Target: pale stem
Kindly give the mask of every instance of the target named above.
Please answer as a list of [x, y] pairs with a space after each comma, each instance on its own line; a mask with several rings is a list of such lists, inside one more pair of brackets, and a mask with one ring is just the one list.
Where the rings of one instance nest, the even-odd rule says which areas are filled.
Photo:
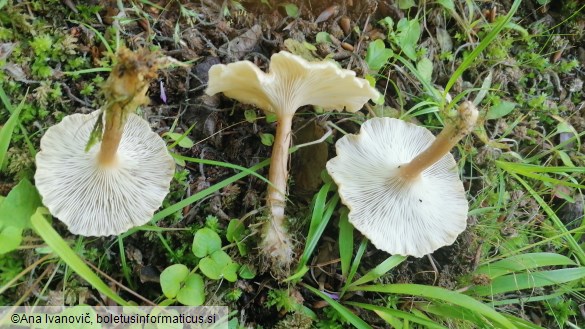
[[292, 115], [283, 115], [277, 121], [276, 135], [274, 140], [271, 158], [271, 163], [269, 171], [269, 181], [273, 184], [268, 186], [267, 201], [267, 206], [269, 210], [270, 220], [266, 225], [270, 225], [265, 232], [267, 236], [273, 234], [277, 234], [282, 243], [288, 243], [288, 239], [285, 232], [284, 225], [285, 216], [284, 212], [286, 201], [286, 195], [288, 175], [288, 151], [291, 141]]
[[100, 165], [109, 165], [113, 163], [116, 157], [117, 150], [119, 146], [122, 137], [124, 126], [123, 118], [124, 112], [119, 103], [114, 103], [111, 108], [105, 110], [106, 120], [101, 145], [98, 157], [98, 161]]
[[410, 162], [400, 167], [400, 176], [408, 180], [414, 179], [420, 175], [420, 173], [438, 161], [444, 156], [465, 136], [472, 130], [478, 116], [477, 108], [470, 102], [466, 101], [458, 107], [458, 116], [448, 123], [446, 123], [445, 127], [428, 148], [423, 151]]

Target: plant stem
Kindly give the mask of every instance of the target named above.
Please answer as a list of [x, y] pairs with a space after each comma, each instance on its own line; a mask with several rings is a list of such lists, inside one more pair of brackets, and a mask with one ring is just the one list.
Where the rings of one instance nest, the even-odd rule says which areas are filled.
[[288, 149], [291, 143], [292, 115], [283, 115], [278, 119], [275, 139], [273, 145], [269, 175], [269, 179], [272, 184], [268, 186], [267, 201], [267, 206], [269, 210], [269, 220], [265, 225], [265, 232], [263, 245], [267, 253], [277, 258], [282, 262], [288, 262], [292, 254], [290, 246], [290, 241], [284, 227], [285, 221], [284, 211], [286, 203], [286, 194], [288, 174]]
[[407, 180], [411, 180], [419, 177], [420, 173], [441, 159], [446, 154], [465, 136], [472, 131], [478, 116], [478, 112], [473, 103], [466, 101], [461, 104], [457, 109], [458, 115], [445, 125], [445, 127], [432, 143], [431, 145], [417, 156], [410, 162], [400, 167], [400, 175]]

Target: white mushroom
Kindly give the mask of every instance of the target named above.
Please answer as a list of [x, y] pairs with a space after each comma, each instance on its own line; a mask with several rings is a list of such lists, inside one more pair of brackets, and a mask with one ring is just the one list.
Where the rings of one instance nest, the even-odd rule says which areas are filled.
[[159, 208], [169, 190], [169, 185], [174, 173], [174, 161], [167, 150], [164, 140], [157, 134], [151, 131], [149, 124], [137, 115], [130, 113], [113, 163], [105, 166], [98, 161], [101, 154], [99, 144], [91, 148], [88, 152], [84, 151], [94, 123], [98, 118], [99, 110], [88, 114], [75, 114], [65, 117], [60, 123], [49, 128], [41, 140], [41, 151], [36, 156], [37, 170], [35, 176], [36, 185], [43, 198], [43, 202], [52, 214], [66, 224], [72, 233], [88, 236], [118, 235], [132, 227], [143, 225], [151, 219], [155, 210]]
[[224, 65], [214, 65], [209, 72], [209, 81], [206, 93], [212, 95], [222, 92], [227, 96], [248, 104], [252, 104], [267, 112], [277, 114], [277, 130], [273, 146], [269, 178], [273, 185], [268, 187], [267, 203], [270, 213], [270, 219], [266, 224], [263, 245], [265, 251], [280, 263], [287, 264], [291, 262], [292, 252], [288, 235], [284, 227], [284, 213], [288, 174], [288, 148], [290, 147], [292, 119], [296, 110], [305, 105], [316, 105], [328, 110], [346, 110], [352, 112], [359, 110], [369, 100], [378, 97], [378, 93], [366, 80], [355, 77], [355, 72], [338, 68], [334, 63], [329, 61], [317, 62], [308, 62], [301, 57], [282, 51], [271, 57], [269, 73], [265, 73], [249, 61], [242, 61]]
[[162, 138], [152, 131], [147, 122], [134, 114], [138, 106], [148, 103], [146, 94], [149, 83], [155, 76], [160, 65], [171, 61], [167, 58], [144, 49], [135, 53], [123, 47], [117, 54], [117, 62], [104, 86], [105, 104], [102, 111], [96, 111], [88, 115], [76, 114], [65, 117], [60, 123], [48, 129], [41, 141], [41, 150], [36, 157], [37, 170], [35, 174], [35, 181], [44, 203], [52, 214], [68, 225], [71, 232], [82, 235], [91, 236], [118, 235], [132, 227], [146, 223], [161, 204], [168, 191], [174, 171], [174, 163]]
[[464, 188], [458, 174], [455, 160], [449, 151], [461, 138], [470, 132], [479, 114], [471, 102], [464, 102], [458, 109], [458, 117], [448, 118], [444, 129], [436, 138], [427, 129], [400, 120], [388, 118], [373, 118], [362, 124], [359, 135], [346, 135], [336, 143], [337, 156], [327, 163], [327, 170], [338, 185], [342, 202], [350, 208], [349, 221], [379, 249], [392, 254], [409, 255], [421, 257], [443, 246], [452, 244], [460, 233], [466, 228], [468, 205]]

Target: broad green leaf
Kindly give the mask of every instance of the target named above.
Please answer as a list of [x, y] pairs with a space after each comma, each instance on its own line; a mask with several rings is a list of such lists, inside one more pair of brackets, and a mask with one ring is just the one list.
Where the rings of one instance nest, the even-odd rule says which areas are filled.
[[285, 4], [283, 6], [286, 12], [287, 16], [294, 18], [297, 18], [299, 15], [298, 8], [295, 4], [289, 3]]
[[257, 115], [255, 110], [245, 110], [244, 115], [245, 118], [247, 122], [252, 123], [254, 123], [257, 119]]
[[0, 229], [0, 255], [10, 252], [18, 248], [22, 241], [22, 229], [14, 226], [8, 226]]
[[14, 129], [19, 122], [19, 116], [23, 106], [18, 106], [10, 116], [6, 123], [1, 127], [0, 132], [0, 169], [2, 169], [7, 151], [9, 147], [12, 137]]
[[416, 47], [418, 43], [420, 36], [421, 32], [421, 28], [417, 18], [412, 19], [402, 18], [397, 24], [397, 29], [398, 33], [396, 37], [396, 42], [407, 57], [411, 60], [415, 61], [417, 56], [416, 55]]
[[[236, 274], [237, 268], [232, 265], [236, 263], [234, 263], [227, 253], [222, 250], [217, 250], [210, 255], [200, 260], [199, 267], [202, 273], [211, 279], [217, 280], [223, 277], [227, 273], [226, 280], [234, 282], [237, 278]], [[234, 275], [236, 277], [234, 280]]]
[[489, 296], [501, 293], [514, 292], [524, 289], [530, 289], [564, 283], [585, 278], [585, 267], [580, 267], [576, 268], [571, 268], [545, 271], [529, 272], [518, 274], [511, 274], [498, 277], [492, 281], [490, 285], [486, 286], [475, 286], [468, 290], [469, 293], [480, 296]]
[[422, 78], [423, 78], [425, 82], [430, 83], [432, 79], [433, 68], [433, 64], [432, 61], [425, 57], [423, 57], [417, 64], [417, 70]]
[[503, 101], [501, 101], [501, 102], [491, 107], [487, 112], [486, 119], [491, 120], [491, 119], [495, 119], [503, 117], [507, 115], [511, 112], [513, 111], [517, 104], [513, 102]]
[[387, 64], [389, 59], [393, 53], [391, 49], [386, 48], [383, 40], [379, 39], [369, 43], [366, 54], [365, 60], [370, 70], [374, 71], [378, 71]]
[[323, 32], [318, 32], [316, 36], [316, 43], [331, 43], [332, 41], [330, 34], [322, 31]]
[[444, 7], [444, 8], [452, 11], [455, 9], [453, 0], [437, 0], [435, 1]]
[[3, 227], [12, 226], [22, 229], [30, 227], [30, 218], [41, 204], [41, 199], [35, 187], [27, 180], [24, 179], [10, 191], [0, 206], [0, 231]]
[[350, 287], [349, 290], [354, 291], [366, 291], [391, 294], [399, 294], [410, 295], [432, 299], [453, 304], [472, 311], [496, 322], [503, 328], [516, 328], [509, 320], [492, 308], [484, 304], [469, 296], [453, 291], [438, 287], [415, 284], [389, 284], [387, 285], [378, 285], [356, 286]]
[[43, 208], [38, 208], [31, 218], [31, 224], [33, 228], [37, 233], [53, 251], [56, 254], [75, 272], [97, 290], [118, 304], [124, 306], [129, 305], [129, 303], [116, 294], [110, 287], [101, 280], [69, 246], [55, 230], [51, 226], [46, 220], [42, 214]]
[[221, 248], [221, 239], [217, 233], [209, 228], [203, 228], [198, 230], [195, 234], [192, 247], [192, 250], [195, 256], [202, 258], [213, 253]]
[[242, 240], [244, 236], [245, 228], [245, 227], [241, 221], [237, 219], [232, 219], [229, 223], [226, 232], [226, 237], [229, 242], [234, 242]]
[[272, 145], [274, 142], [274, 135], [269, 133], [262, 133], [260, 134], [261, 142], [262, 144], [268, 146], [272, 146]]
[[181, 285], [185, 280], [189, 274], [189, 269], [185, 265], [181, 264], [175, 264], [168, 267], [161, 273], [160, 278], [160, 282], [162, 291], [164, 295], [168, 298], [175, 298], [177, 295], [181, 287]]
[[199, 306], [204, 304], [205, 300], [205, 287], [203, 279], [199, 274], [189, 274], [185, 280], [183, 288], [181, 287], [176, 296], [178, 301], [182, 304], [189, 306]]
[[222, 272], [222, 276], [228, 281], [231, 282], [235, 282], [237, 279], [237, 273], [239, 268], [239, 264], [232, 262], [225, 267]]
[[540, 267], [549, 266], [557, 266], [576, 265], [574, 261], [567, 257], [556, 253], [546, 253], [529, 253], [512, 256], [505, 259], [484, 265], [478, 268], [474, 273], [477, 274], [483, 274], [488, 275], [492, 280], [503, 275], [515, 272], [519, 272]]
[[415, 0], [397, 0], [399, 9], [404, 10], [408, 9], [417, 5], [416, 4], [414, 1]]
[[254, 269], [247, 265], [243, 265], [239, 268], [238, 273], [238, 275], [243, 279], [248, 279], [246, 280], [252, 279], [256, 276], [256, 272]]

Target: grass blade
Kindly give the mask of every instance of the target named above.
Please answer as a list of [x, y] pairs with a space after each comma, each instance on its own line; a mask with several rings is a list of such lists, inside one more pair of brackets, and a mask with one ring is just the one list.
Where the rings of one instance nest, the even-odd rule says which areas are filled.
[[4, 125], [0, 130], [0, 170], [4, 163], [5, 157], [11, 141], [14, 129], [19, 122], [19, 117], [22, 107], [18, 107], [15, 111], [13, 111], [10, 117]]
[[[553, 223], [556, 228], [562, 233], [567, 233], [568, 231], [563, 223], [556, 214], [550, 207], [534, 189], [524, 180], [514, 173], [510, 171], [510, 175], [516, 179], [524, 187], [543, 209]], [[581, 248], [579, 244], [572, 235], [568, 234], [565, 237], [565, 241], [567, 242], [568, 246], [578, 259], [579, 261], [579, 265], [585, 265], [585, 251]]]
[[353, 254], [353, 242], [354, 244], [353, 233], [354, 229], [352, 225], [348, 222], [348, 214], [349, 210], [347, 208], [343, 207], [340, 212], [341, 212], [339, 224], [339, 241], [338, 241], [340, 257], [341, 265], [342, 275], [345, 279], [348, 276], [351, 263], [351, 258]]
[[392, 255], [369, 272], [367, 273], [359, 279], [354, 282], [350, 284], [350, 286], [361, 285], [372, 281], [382, 276], [401, 263], [407, 258], [406, 256], [396, 255]]
[[577, 265], [574, 261], [567, 257], [556, 253], [546, 253], [529, 253], [512, 256], [496, 262], [483, 265], [475, 271], [475, 274], [483, 274], [488, 275], [492, 280], [500, 276], [513, 273], [545, 266], [556, 266]]
[[339, 196], [337, 193], [325, 204], [325, 199], [331, 187], [331, 181], [323, 186], [316, 196], [313, 211], [311, 222], [304, 251], [299, 260], [298, 270], [302, 269], [308, 262], [312, 253], [316, 247], [336, 207], [339, 200]]
[[478, 296], [489, 296], [502, 293], [513, 292], [525, 289], [530, 289], [547, 286], [561, 284], [581, 279], [585, 277], [585, 267], [580, 267], [576, 268], [570, 268], [554, 270], [504, 275], [493, 280], [490, 285], [484, 286], [475, 286], [466, 291]]
[[52, 227], [41, 213], [42, 208], [38, 208], [36, 212], [31, 218], [31, 224], [37, 233], [58, 256], [74, 271], [96, 289], [120, 305], [129, 306], [130, 304], [119, 296], [90, 269], [83, 261], [69, 246], [57, 232]]
[[496, 322], [503, 328], [515, 328], [515, 326], [505, 317], [492, 308], [483, 303], [478, 301], [471, 297], [463, 294], [438, 287], [415, 284], [391, 284], [387, 285], [379, 285], [357, 286], [350, 287], [349, 290], [354, 291], [366, 291], [382, 293], [411, 295], [436, 300], [453, 304], [483, 316]]
[[348, 321], [354, 326], [359, 329], [373, 329], [368, 324], [341, 304], [320, 291], [306, 284], [302, 283], [303, 286], [307, 289], [327, 302], [336, 310]]
[[411, 313], [390, 308], [383, 307], [375, 305], [368, 304], [355, 302], [347, 302], [346, 304], [354, 306], [373, 311], [380, 315], [379, 312], [384, 313], [393, 317], [404, 319], [413, 322], [423, 325], [427, 328], [442, 329], [447, 329], [447, 328], [437, 323], [417, 316]]

